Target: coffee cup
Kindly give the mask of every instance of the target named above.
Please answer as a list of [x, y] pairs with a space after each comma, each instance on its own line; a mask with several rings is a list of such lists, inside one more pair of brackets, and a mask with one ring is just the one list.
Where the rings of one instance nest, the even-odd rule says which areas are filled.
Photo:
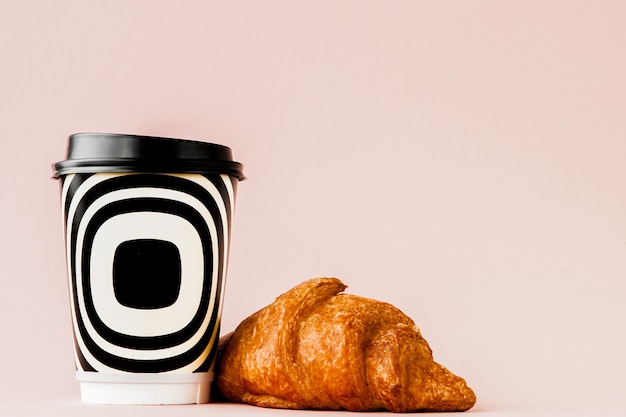
[[78, 133], [69, 137], [66, 160], [53, 164], [54, 177], [60, 180], [75, 360], [82, 401], [90, 403], [119, 404], [176, 404], [208, 402], [215, 363], [228, 262], [233, 213], [238, 182], [244, 180], [243, 166], [232, 159], [231, 149], [222, 145], [191, 140], [120, 134]]

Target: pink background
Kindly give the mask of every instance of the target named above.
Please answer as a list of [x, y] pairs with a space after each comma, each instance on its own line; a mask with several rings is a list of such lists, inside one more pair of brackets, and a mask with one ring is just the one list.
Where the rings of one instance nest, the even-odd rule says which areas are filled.
[[[475, 412], [570, 407], [581, 411], [624, 404], [626, 360], [626, 3], [621, 1], [217, 1], [58, 1], [0, 1], [0, 238], [1, 310], [0, 415], [45, 414], [109, 415], [107, 409], [80, 405], [74, 371], [58, 186], [51, 178], [51, 163], [64, 159], [67, 136], [80, 131], [132, 133], [200, 139], [229, 145], [250, 179], [239, 186], [223, 325], [225, 331], [302, 280], [317, 276], [338, 276], [349, 286], [349, 292], [393, 303], [415, 320], [441, 363], [466, 378], [479, 397]], [[203, 407], [182, 407], [177, 413], [210, 413]], [[243, 405], [225, 410], [253, 414]]]

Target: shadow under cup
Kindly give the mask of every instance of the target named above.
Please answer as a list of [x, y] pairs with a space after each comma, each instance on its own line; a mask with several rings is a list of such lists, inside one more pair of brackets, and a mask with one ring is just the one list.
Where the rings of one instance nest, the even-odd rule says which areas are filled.
[[188, 140], [129, 135], [83, 133], [70, 136], [66, 160], [54, 164], [54, 177], [60, 180], [77, 375], [83, 402], [115, 404], [176, 404], [208, 402], [219, 337], [220, 318], [226, 277], [233, 211], [238, 181], [244, 180], [242, 165], [233, 161], [230, 147]]

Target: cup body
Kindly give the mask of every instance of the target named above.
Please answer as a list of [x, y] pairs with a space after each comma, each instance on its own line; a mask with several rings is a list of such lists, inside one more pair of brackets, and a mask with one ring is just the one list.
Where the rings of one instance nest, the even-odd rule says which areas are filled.
[[[175, 163], [164, 161], [167, 171], [158, 173], [158, 161], [150, 161], [150, 171], [145, 171], [145, 161], [134, 173], [131, 164], [124, 168], [106, 169], [106, 155], [96, 164], [90, 159], [88, 170], [68, 154], [68, 163], [57, 166], [61, 183], [61, 194], [77, 374], [83, 402], [117, 404], [175, 404], [208, 402], [219, 337], [220, 320], [227, 270], [232, 221], [237, 183], [243, 177], [232, 173], [220, 173], [215, 164], [204, 172], [168, 172]], [[144, 138], [143, 147], [150, 146], [151, 138]], [[103, 172], [94, 172], [97, 164]]]

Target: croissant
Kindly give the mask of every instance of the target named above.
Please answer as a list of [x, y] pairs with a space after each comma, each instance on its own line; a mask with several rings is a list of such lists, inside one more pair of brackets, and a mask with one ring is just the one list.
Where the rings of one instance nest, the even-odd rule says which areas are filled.
[[271, 304], [248, 317], [230, 334], [222, 338], [217, 371], [217, 388], [225, 399], [264, 407], [298, 409], [315, 409], [363, 411], [388, 410], [395, 412], [426, 411], [464, 411], [475, 405], [476, 397], [463, 378], [456, 376], [433, 360], [431, 349], [412, 320], [391, 304], [349, 294], [339, 294], [347, 287], [337, 278], [318, 278], [303, 282], [279, 297]]

